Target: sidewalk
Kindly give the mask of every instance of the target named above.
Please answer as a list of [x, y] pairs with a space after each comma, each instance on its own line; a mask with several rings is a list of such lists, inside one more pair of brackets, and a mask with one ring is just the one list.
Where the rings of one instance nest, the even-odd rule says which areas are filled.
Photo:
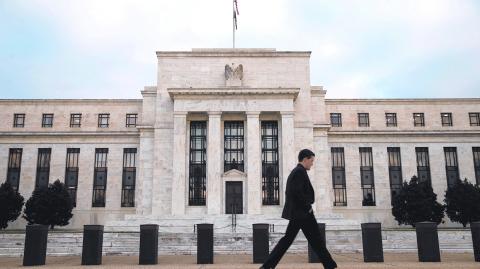
[[[209, 265], [196, 265], [196, 256], [188, 255], [168, 256], [159, 256], [159, 265], [141, 266], [138, 265], [138, 256], [103, 256], [102, 261], [103, 265], [99, 266], [81, 266], [81, 257], [77, 256], [59, 257], [47, 257], [46, 265], [38, 268], [83, 268], [146, 268], [179, 269], [202, 268], [232, 269], [236, 268], [240, 269], [255, 269], [259, 267], [259, 264], [252, 264], [252, 257], [249, 255], [216, 255], [214, 258], [215, 264]], [[426, 268], [450, 268], [461, 269], [480, 268], [480, 263], [474, 261], [473, 253], [451, 254], [441, 254], [442, 262], [438, 263], [419, 263], [417, 253], [408, 253], [396, 254], [384, 253], [384, 263], [364, 263], [362, 254], [343, 254], [331, 253], [338, 264], [338, 269], [363, 268], [388, 268], [403, 269]], [[276, 269], [303, 269], [314, 268], [321, 269], [324, 267], [320, 264], [309, 264], [306, 254], [287, 254], [283, 258]], [[29, 268], [27, 267], [22, 267], [22, 257], [10, 258], [0, 257], [0, 268]]]

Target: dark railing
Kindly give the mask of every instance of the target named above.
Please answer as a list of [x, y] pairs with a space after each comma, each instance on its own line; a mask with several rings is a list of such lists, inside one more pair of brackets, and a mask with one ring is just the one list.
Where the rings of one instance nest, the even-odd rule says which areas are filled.
[[370, 186], [372, 187], [362, 187], [363, 197], [362, 206], [375, 206], [375, 190], [374, 186]]
[[347, 199], [346, 186], [343, 186], [339, 187], [334, 187], [334, 206], [347, 206]]
[[95, 207], [105, 207], [105, 189], [95, 189], [93, 190], [92, 201], [92, 206]]
[[237, 204], [233, 203], [230, 205], [232, 206], [231, 221], [232, 232], [235, 232], [236, 230], [237, 219], [236, 212], [236, 205]]
[[135, 189], [123, 189], [122, 191], [121, 206], [124, 207], [134, 207], [134, 201]]

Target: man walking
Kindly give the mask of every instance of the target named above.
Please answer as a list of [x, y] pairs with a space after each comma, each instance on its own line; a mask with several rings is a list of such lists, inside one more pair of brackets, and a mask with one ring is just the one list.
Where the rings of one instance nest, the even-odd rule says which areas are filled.
[[282, 218], [289, 220], [285, 235], [281, 238], [268, 257], [260, 269], [266, 269], [275, 268], [278, 263], [294, 240], [300, 229], [301, 229], [312, 248], [318, 256], [322, 263], [325, 269], [332, 269], [338, 266], [331, 256], [328, 250], [324, 247], [324, 243], [311, 205], [315, 201], [313, 188], [309, 179], [307, 172], [313, 164], [315, 154], [310, 149], [304, 149], [299, 152], [297, 166], [291, 172], [287, 180], [285, 195], [285, 203], [282, 214]]

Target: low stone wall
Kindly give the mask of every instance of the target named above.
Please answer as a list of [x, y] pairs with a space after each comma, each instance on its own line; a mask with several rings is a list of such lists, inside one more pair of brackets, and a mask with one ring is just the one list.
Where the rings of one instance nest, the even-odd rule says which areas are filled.
[[[48, 239], [47, 254], [53, 256], [81, 255], [83, 236], [82, 231], [57, 231], [49, 231]], [[138, 255], [139, 249], [139, 232], [104, 232], [103, 251], [104, 255]], [[214, 252], [220, 254], [252, 254], [252, 233], [215, 233], [214, 238]], [[362, 243], [361, 230], [326, 230], [327, 247], [330, 251], [338, 253], [362, 253]], [[196, 254], [196, 233], [159, 233], [159, 255], [166, 254]], [[449, 253], [473, 253], [472, 241], [470, 229], [460, 229], [438, 229], [440, 251]], [[415, 229], [396, 229], [394, 230], [382, 230], [382, 238], [384, 252], [417, 252]], [[10, 231], [0, 233], [0, 256], [22, 256], [23, 252], [25, 236], [24, 231]], [[287, 252], [292, 253], [307, 253], [307, 242], [302, 232], [299, 232], [296, 239]], [[270, 233], [270, 251], [274, 247], [285, 231]]]

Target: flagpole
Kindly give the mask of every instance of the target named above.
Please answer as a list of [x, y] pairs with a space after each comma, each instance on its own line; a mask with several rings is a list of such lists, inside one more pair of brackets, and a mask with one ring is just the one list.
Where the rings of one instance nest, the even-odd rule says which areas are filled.
[[236, 0], [232, 0], [232, 7], [233, 15], [232, 19], [233, 25], [233, 48], [235, 48], [235, 5], [234, 1]]

